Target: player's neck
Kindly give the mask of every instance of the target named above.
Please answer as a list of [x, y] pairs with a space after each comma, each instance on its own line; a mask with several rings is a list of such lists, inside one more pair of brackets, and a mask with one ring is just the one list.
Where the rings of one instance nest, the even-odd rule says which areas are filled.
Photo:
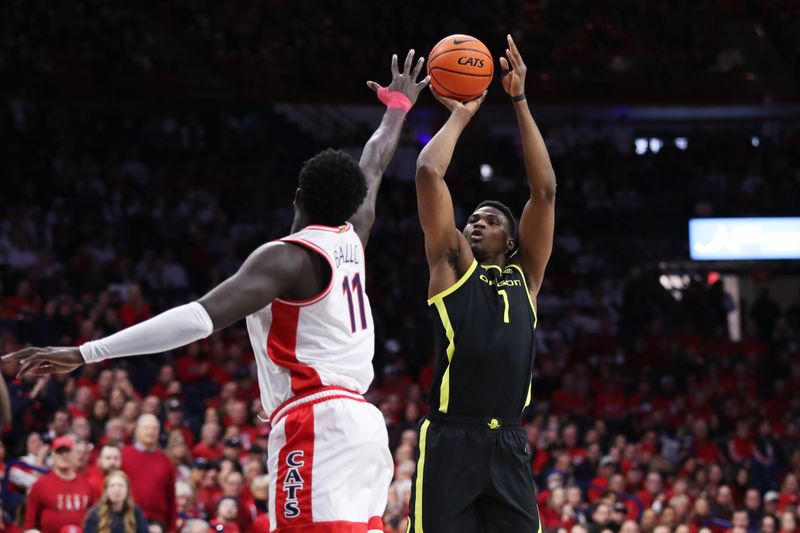
[[308, 218], [303, 212], [299, 210], [295, 210], [295, 214], [292, 225], [291, 229], [291, 233], [296, 233], [300, 231], [313, 223]]
[[507, 259], [504, 255], [493, 257], [489, 257], [484, 260], [478, 262], [482, 265], [494, 265], [499, 267], [503, 270], [506, 266]]

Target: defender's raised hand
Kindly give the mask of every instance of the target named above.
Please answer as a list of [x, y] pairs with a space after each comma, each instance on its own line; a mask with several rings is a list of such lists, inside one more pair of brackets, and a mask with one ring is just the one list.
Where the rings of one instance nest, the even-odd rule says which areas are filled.
[[[398, 59], [397, 54], [393, 54], [391, 63], [392, 81], [386, 89], [393, 92], [399, 92], [405, 95], [409, 100], [412, 106], [416, 101], [419, 94], [428, 84], [430, 80], [430, 76], [425, 77], [422, 81], [416, 82], [418, 78], [424, 63], [424, 58], [420, 57], [415, 66], [412, 68], [415, 52], [412, 48], [407, 54], [402, 73], [398, 68]], [[374, 91], [380, 95], [379, 91], [384, 87], [373, 81], [367, 81], [367, 85]]]
[[527, 68], [510, 34], [507, 37], [508, 47], [506, 50], [506, 57], [501, 56], [499, 60], [501, 67], [501, 79], [504, 90], [513, 98], [524, 95], [525, 89], [525, 80]]

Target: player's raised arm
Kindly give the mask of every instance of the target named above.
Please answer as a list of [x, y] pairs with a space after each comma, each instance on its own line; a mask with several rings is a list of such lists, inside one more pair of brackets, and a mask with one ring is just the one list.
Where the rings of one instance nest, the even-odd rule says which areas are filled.
[[125, 329], [105, 338], [89, 342], [79, 347], [66, 347], [26, 348], [4, 356], [3, 359], [13, 359], [21, 364], [20, 376], [36, 376], [71, 371], [84, 364], [112, 358], [158, 353], [174, 349], [201, 339], [266, 306], [274, 299], [294, 287], [298, 278], [313, 275], [310, 256], [306, 251], [290, 243], [269, 243], [255, 250], [245, 261], [238, 272], [223, 282], [197, 301], [173, 308], [148, 320]]
[[517, 118], [521, 136], [525, 168], [530, 190], [530, 196], [523, 210], [519, 227], [519, 244], [518, 261], [525, 272], [532, 298], [537, 295], [543, 279], [546, 266], [552, 251], [555, 219], [556, 178], [544, 140], [531, 114], [525, 95], [525, 81], [526, 67], [512, 37], [508, 35], [507, 57], [500, 57], [502, 81], [504, 88], [511, 98]]
[[366, 245], [375, 216], [376, 201], [383, 174], [395, 152], [406, 115], [416, 101], [420, 91], [429, 83], [429, 76], [416, 83], [425, 59], [420, 57], [414, 67], [414, 49], [408, 51], [405, 61], [403, 71], [399, 73], [397, 54], [393, 55], [391, 64], [392, 80], [388, 87], [383, 87], [373, 81], [368, 81], [367, 85], [377, 93], [378, 97], [387, 107], [380, 125], [367, 142], [363, 150], [359, 165], [364, 174], [367, 186], [367, 194], [363, 203], [350, 220], [364, 245]]
[[417, 160], [416, 181], [418, 212], [425, 239], [425, 250], [431, 272], [429, 290], [429, 296], [433, 296], [451, 285], [468, 269], [474, 258], [467, 242], [462, 233], [457, 229], [451, 195], [445, 182], [444, 177], [451, 160], [457, 142], [462, 132], [482, 103], [486, 95], [485, 91], [478, 99], [465, 103], [443, 97], [432, 91], [434, 96], [452, 113], [444, 125], [422, 150]]

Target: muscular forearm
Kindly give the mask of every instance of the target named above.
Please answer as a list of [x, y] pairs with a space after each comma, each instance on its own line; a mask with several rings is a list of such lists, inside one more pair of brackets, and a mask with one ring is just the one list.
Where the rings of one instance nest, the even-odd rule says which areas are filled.
[[443, 178], [452, 158], [456, 144], [461, 134], [469, 121], [469, 117], [465, 117], [458, 113], [452, 113], [446, 123], [423, 149], [418, 157], [417, 164], [417, 169], [425, 169], [427, 175], [435, 176], [439, 178]]
[[373, 190], [392, 158], [398, 144], [406, 112], [396, 108], [386, 110], [380, 125], [365, 145], [359, 165], [366, 177], [368, 190]]
[[544, 140], [532, 116], [526, 100], [522, 100], [513, 104], [519, 125], [522, 143], [525, 169], [532, 195], [536, 195], [551, 199], [555, 196], [556, 184], [555, 175]]

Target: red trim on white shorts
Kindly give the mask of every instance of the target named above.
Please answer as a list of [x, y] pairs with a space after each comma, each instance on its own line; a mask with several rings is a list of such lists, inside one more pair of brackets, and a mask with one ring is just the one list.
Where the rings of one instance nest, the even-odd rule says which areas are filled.
[[324, 386], [295, 396], [287, 400], [275, 409], [270, 417], [270, 423], [273, 427], [283, 418], [298, 408], [305, 406], [312, 405], [334, 399], [348, 399], [360, 402], [366, 402], [362, 395], [344, 388], [336, 386]]
[[278, 527], [273, 533], [367, 533], [370, 531], [384, 531], [383, 527], [379, 528], [372, 528], [366, 523], [342, 521], [330, 521], [328, 522], [322, 522], [314, 523], [309, 525], [301, 526]]
[[287, 419], [284, 427], [285, 441], [279, 452], [276, 484], [275, 505], [276, 522], [278, 530], [285, 527], [289, 530], [302, 527], [302, 531], [310, 531], [309, 527], [313, 524], [312, 493], [313, 481], [312, 477], [314, 454], [314, 410], [294, 411]]

